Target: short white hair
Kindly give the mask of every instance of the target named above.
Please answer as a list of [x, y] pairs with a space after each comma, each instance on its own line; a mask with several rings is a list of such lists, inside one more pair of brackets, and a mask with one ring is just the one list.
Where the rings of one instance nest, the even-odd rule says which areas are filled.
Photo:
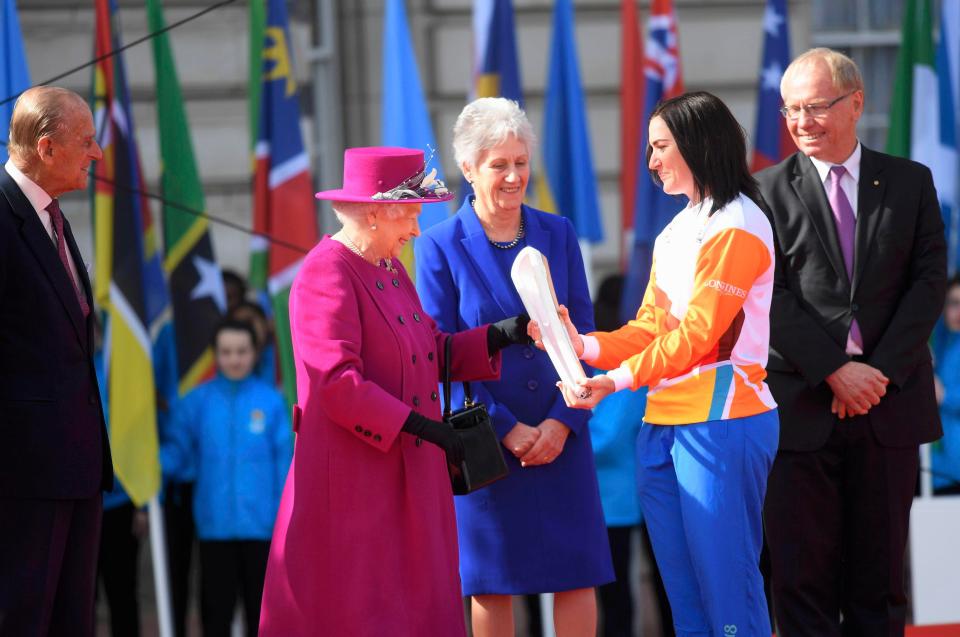
[[830, 71], [833, 84], [836, 89], [842, 92], [864, 91], [864, 83], [859, 69], [854, 61], [849, 57], [838, 51], [823, 47], [817, 47], [809, 50], [795, 58], [788, 66], [782, 75], [780, 87], [782, 96], [787, 82], [796, 74], [820, 62], [824, 63]]
[[475, 100], [464, 107], [457, 119], [453, 129], [453, 150], [458, 167], [476, 167], [482, 153], [502, 143], [510, 136], [514, 136], [527, 147], [528, 154], [532, 155], [536, 147], [537, 139], [532, 126], [523, 110], [516, 101], [500, 97], [484, 97]]
[[370, 202], [358, 202], [332, 201], [333, 212], [342, 226], [347, 218], [355, 222], [360, 222], [366, 215], [374, 212], [378, 212], [386, 216], [387, 219], [395, 219], [401, 217], [405, 212], [409, 204]]

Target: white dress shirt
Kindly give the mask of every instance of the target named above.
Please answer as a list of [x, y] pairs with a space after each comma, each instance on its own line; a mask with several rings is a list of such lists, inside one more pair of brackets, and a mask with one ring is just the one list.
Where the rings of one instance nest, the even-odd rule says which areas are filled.
[[[33, 181], [19, 170], [12, 160], [8, 160], [4, 167], [6, 171], [19, 187], [33, 207], [52, 242], [55, 252], [57, 248], [57, 243], [54, 233], [53, 223], [49, 213], [45, 208], [52, 202], [52, 197]], [[70, 268], [70, 274], [78, 290], [83, 293], [78, 272], [68, 245], [65, 244], [67, 260]]]
[[[861, 146], [859, 140], [852, 154], [841, 164], [847, 170], [841, 179], [840, 185], [851, 206], [855, 219], [858, 215], [858, 188], [860, 172]], [[817, 170], [826, 190], [826, 181], [829, 176], [831, 168], [836, 164], [824, 162], [813, 157], [809, 157]], [[864, 350], [848, 335], [846, 350], [847, 355], [862, 355]]]

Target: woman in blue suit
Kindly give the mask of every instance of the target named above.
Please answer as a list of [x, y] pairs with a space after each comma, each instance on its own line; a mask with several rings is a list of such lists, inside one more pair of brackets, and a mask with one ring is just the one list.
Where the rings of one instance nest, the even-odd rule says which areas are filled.
[[[501, 380], [479, 384], [475, 392], [490, 411], [494, 426], [506, 450], [510, 476], [473, 494], [456, 498], [463, 594], [472, 596], [472, 622], [475, 637], [514, 635], [510, 595], [555, 592], [554, 616], [558, 637], [596, 635], [596, 603], [593, 587], [614, 579], [587, 424], [590, 414], [567, 408], [554, 386], [558, 377], [546, 354], [530, 346], [504, 350]], [[510, 279], [510, 269], [518, 251], [528, 244], [547, 256], [558, 302], [568, 307], [573, 321], [581, 331], [593, 329], [593, 312], [577, 238], [571, 222], [522, 204], [530, 174], [529, 161], [535, 141], [532, 127], [517, 103], [501, 98], [481, 98], [466, 106], [455, 124], [453, 144], [457, 163], [474, 190], [455, 216], [429, 229], [415, 242], [417, 285], [425, 309], [444, 331], [457, 332], [521, 313], [524, 307]], [[462, 404], [462, 392], [455, 386], [454, 403]]]

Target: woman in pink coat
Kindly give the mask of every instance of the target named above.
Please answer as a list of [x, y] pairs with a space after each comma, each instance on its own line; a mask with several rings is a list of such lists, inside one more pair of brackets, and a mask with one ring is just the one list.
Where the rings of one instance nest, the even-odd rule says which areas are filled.
[[[318, 193], [317, 198], [332, 200], [343, 230], [322, 240], [306, 258], [290, 292], [290, 316], [297, 375], [299, 406], [294, 408], [295, 449], [273, 535], [262, 604], [260, 634], [267, 637], [330, 636], [456, 637], [465, 634], [453, 500], [446, 463], [463, 459], [462, 442], [442, 421], [437, 387], [446, 337], [423, 311], [411, 280], [397, 259], [404, 244], [419, 234], [417, 218], [423, 203], [448, 201], [452, 196], [426, 172], [422, 151], [398, 148], [354, 148], [345, 152], [343, 189]], [[526, 342], [525, 321], [515, 318], [452, 335], [452, 374], [459, 380], [485, 380], [499, 377], [500, 349], [513, 342]]]

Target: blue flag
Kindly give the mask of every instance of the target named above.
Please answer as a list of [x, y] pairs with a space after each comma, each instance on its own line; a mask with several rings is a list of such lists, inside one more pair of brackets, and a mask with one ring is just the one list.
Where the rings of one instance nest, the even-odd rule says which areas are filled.
[[[0, 19], [0, 100], [15, 96], [30, 87], [30, 82], [25, 50], [14, 0], [0, 0], [2, 4], [2, 19]], [[15, 99], [0, 105], [0, 139], [6, 141]], [[5, 163], [8, 157], [5, 144], [0, 144], [0, 163]]]
[[[559, 0], [554, 4], [553, 33], [544, 114], [543, 155], [545, 189], [540, 189], [538, 201], [542, 208], [557, 212], [571, 219], [580, 238], [593, 242], [602, 241], [603, 235], [599, 203], [585, 108], [585, 100], [580, 79], [574, 29], [573, 10], [570, 0]], [[550, 198], [543, 199], [548, 189]]]
[[[387, 0], [385, 10], [383, 44], [381, 116], [381, 144], [385, 146], [397, 146], [424, 150], [427, 159], [437, 147], [431, 121], [421, 85], [419, 70], [410, 35], [404, 0]], [[450, 209], [444, 205], [433, 204], [424, 206], [418, 222], [423, 230], [447, 218]], [[430, 161], [428, 169], [437, 168], [437, 179], [443, 179], [441, 161], [438, 154]]]
[[941, 7], [940, 38], [935, 54], [935, 63], [939, 93], [939, 144], [936, 163], [931, 165], [946, 227], [949, 251], [948, 270], [954, 275], [960, 266], [960, 156], [958, 152], [958, 130], [957, 112], [960, 105], [960, 3], [944, 2]]
[[754, 151], [751, 170], [755, 172], [778, 163], [797, 150], [786, 127], [786, 121], [779, 112], [781, 103], [780, 84], [783, 74], [790, 61], [789, 29], [786, 0], [768, 0], [763, 19], [764, 45], [758, 87], [756, 129], [754, 140]]
[[473, 98], [488, 97], [504, 97], [516, 101], [523, 107], [523, 99], [518, 61], [513, 9], [511, 0], [475, 0], [473, 10], [474, 56], [474, 81], [472, 92]]

